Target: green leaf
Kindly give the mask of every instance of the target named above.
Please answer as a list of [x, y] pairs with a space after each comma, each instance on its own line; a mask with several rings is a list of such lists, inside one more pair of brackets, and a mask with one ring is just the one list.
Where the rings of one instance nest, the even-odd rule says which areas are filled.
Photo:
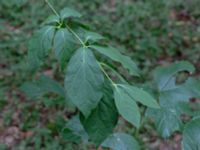
[[170, 88], [167, 90], [160, 92], [159, 97], [161, 107], [162, 106], [166, 108], [166, 107], [172, 109], [178, 113], [180, 113], [182, 112], [180, 104], [184, 102], [190, 102], [188, 101], [192, 98], [200, 98], [200, 81], [192, 78], [188, 78], [184, 83], [180, 85], [176, 85], [172, 88]]
[[48, 55], [49, 51], [52, 47], [52, 44], [54, 36], [55, 28], [52, 26], [46, 26], [44, 27], [35, 33], [32, 37], [29, 42], [28, 49], [28, 61], [31, 69], [33, 70], [38, 69], [36, 68], [40, 66], [42, 60]]
[[102, 144], [103, 147], [109, 148], [113, 150], [140, 150], [140, 147], [137, 141], [131, 136], [127, 134], [123, 133], [116, 133], [112, 135], [105, 140]]
[[43, 76], [40, 76], [39, 80], [38, 80], [34, 82], [27, 82], [22, 85], [20, 89], [24, 92], [29, 96], [32, 98], [36, 98], [40, 97], [45, 94], [51, 92], [55, 93], [64, 97], [65, 95], [65, 93], [63, 87], [58, 83], [54, 80], [46, 76], [42, 75]]
[[98, 104], [103, 95], [102, 89], [104, 81], [103, 75], [97, 62], [91, 50], [86, 48], [79, 48], [75, 53], [70, 60], [68, 66], [65, 81], [65, 88], [67, 92], [67, 95], [72, 103], [83, 113], [85, 117], [88, 117], [91, 112]]
[[159, 67], [155, 69], [154, 74], [154, 79], [157, 85], [159, 90], [164, 90], [166, 87], [168, 83], [175, 74], [181, 71], [184, 71], [193, 72], [195, 69], [193, 65], [186, 61], [179, 61], [181, 62], [177, 62], [170, 65], [166, 67]]
[[76, 40], [75, 40], [73, 35], [65, 28], [62, 28], [58, 30], [55, 35], [54, 42], [53, 46], [55, 50], [55, 55], [58, 60], [60, 63], [62, 68], [63, 68], [67, 65], [66, 64], [73, 53], [77, 48]]
[[167, 109], [163, 108], [158, 110], [148, 108], [150, 109], [147, 109], [146, 115], [151, 118], [155, 121], [156, 128], [159, 133], [162, 137], [166, 138], [172, 135], [173, 133], [173, 132], [181, 130], [182, 122], [178, 114], [172, 109]]
[[63, 128], [62, 133], [62, 137], [66, 140], [79, 143], [80, 141], [81, 140], [85, 142], [89, 141], [88, 140], [88, 135], [85, 130], [83, 126], [80, 121], [78, 114], [77, 116], [75, 116], [68, 122], [67, 123], [65, 127]]
[[[176, 80], [174, 76], [172, 75], [176, 73], [176, 72], [181, 71], [186, 69], [192, 71], [193, 66], [189, 64], [186, 62], [179, 62], [181, 63], [177, 63], [170, 65], [172, 66], [167, 68], [163, 67], [168, 70], [168, 77], [164, 74], [162, 73], [167, 72], [161, 68], [157, 70], [156, 74], [154, 75], [159, 78], [157, 79], [162, 79], [160, 83], [166, 79], [165, 85], [159, 92], [159, 99], [161, 108], [160, 110], [152, 109], [148, 109], [146, 113], [148, 117], [149, 117], [155, 121], [156, 128], [162, 137], [167, 137], [172, 136], [173, 132], [181, 130], [182, 124], [181, 117], [180, 119], [181, 114], [185, 113], [185, 105], [187, 104], [188, 108], [190, 98], [199, 98], [200, 96], [200, 82], [197, 80], [192, 78], [188, 78], [183, 84], [176, 85]], [[170, 74], [169, 68], [172, 68], [173, 71]], [[183, 68], [185, 64], [186, 68]], [[192, 114], [191, 111], [190, 114]], [[184, 103], [184, 108], [183, 106]]]
[[134, 86], [119, 84], [117, 84], [117, 86], [124, 90], [132, 99], [141, 103], [144, 105], [145, 105], [152, 108], [160, 108], [160, 107], [156, 100], [149, 94], [141, 88], [138, 88]]
[[200, 148], [200, 118], [198, 117], [194, 119], [188, 123], [186, 125], [183, 132], [182, 148], [184, 150], [199, 150]]
[[59, 17], [55, 15], [52, 15], [50, 16], [45, 20], [43, 24], [58, 24], [60, 22], [60, 18]]
[[82, 40], [85, 44], [86, 43], [89, 42], [90, 44], [98, 41], [103, 39], [105, 38], [101, 35], [97, 33], [93, 32], [92, 32], [81, 27], [80, 29], [80, 26], [76, 27], [73, 28], [73, 29], [76, 33]]
[[103, 39], [105, 38], [101, 35], [97, 33], [89, 31], [85, 31], [84, 36], [85, 37], [84, 41], [89, 41], [96, 42], [102, 39]]
[[67, 18], [80, 18], [81, 16], [81, 14], [75, 10], [70, 8], [65, 8], [61, 10], [60, 15], [62, 20], [63, 20]]
[[139, 109], [136, 102], [133, 99], [127, 92], [120, 87], [116, 87], [114, 91], [114, 97], [116, 106], [118, 110], [119, 114], [121, 114], [123, 118], [129, 122], [134, 125], [138, 128], [139, 128], [140, 122], [140, 118], [141, 118]]
[[113, 60], [118, 62], [121, 63], [124, 68], [128, 69], [131, 75], [139, 76], [139, 69], [138, 69], [136, 64], [130, 59], [130, 57], [123, 55], [119, 52], [120, 51], [112, 47], [106, 47], [94, 45], [89, 46], [93, 49], [97, 50], [100, 53], [112, 59]]
[[118, 113], [114, 102], [112, 88], [108, 83], [109, 82], [106, 82], [103, 89], [104, 93], [103, 97], [96, 108], [94, 109], [88, 118], [84, 118], [82, 117], [81, 121], [91, 140], [95, 142], [96, 145], [98, 145], [102, 143], [102, 141], [106, 139], [108, 135], [110, 135], [112, 132], [117, 122], [118, 118]]

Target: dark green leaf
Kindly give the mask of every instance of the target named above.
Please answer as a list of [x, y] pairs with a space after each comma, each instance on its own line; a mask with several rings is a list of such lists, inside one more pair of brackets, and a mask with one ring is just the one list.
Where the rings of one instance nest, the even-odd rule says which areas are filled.
[[123, 133], [116, 133], [112, 135], [105, 140], [102, 144], [103, 147], [110, 148], [113, 150], [140, 150], [140, 147], [137, 141], [131, 136], [127, 134]]
[[120, 51], [112, 47], [104, 47], [95, 45], [91, 45], [90, 47], [96, 50], [102, 54], [110, 58], [115, 61], [120, 62], [124, 68], [128, 69], [131, 75], [134, 75], [139, 76], [139, 69], [138, 69], [136, 64], [129, 58], [131, 57], [126, 56], [121, 54]]
[[79, 110], [83, 113], [85, 117], [88, 117], [91, 112], [98, 104], [103, 95], [102, 89], [104, 81], [103, 75], [97, 62], [96, 59], [90, 49], [85, 48], [81, 48], [76, 51], [76, 52], [72, 57], [68, 65], [65, 81], [65, 88], [67, 92], [67, 95], [72, 103], [79, 108]]
[[80, 116], [74, 116], [66, 125], [63, 129], [62, 134], [63, 138], [66, 140], [76, 142], [78, 142], [76, 143], [80, 142], [80, 139], [85, 142], [89, 141], [88, 140], [88, 135], [84, 129], [84, 128], [81, 123], [79, 117]]
[[117, 122], [118, 118], [118, 113], [116, 108], [115, 105], [113, 97], [112, 87], [108, 85], [107, 81], [104, 86], [104, 95], [103, 97], [96, 108], [94, 109], [89, 117], [85, 119], [82, 117], [81, 121], [85, 129], [89, 135], [90, 139], [95, 142], [96, 145], [98, 145], [102, 143], [102, 141], [106, 139], [108, 135], [110, 135], [112, 132]]

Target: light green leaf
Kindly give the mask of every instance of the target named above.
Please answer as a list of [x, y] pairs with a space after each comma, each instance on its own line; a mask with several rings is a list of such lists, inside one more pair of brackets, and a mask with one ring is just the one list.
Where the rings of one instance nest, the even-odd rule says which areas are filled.
[[80, 18], [81, 16], [81, 14], [75, 10], [70, 8], [65, 8], [61, 10], [60, 15], [62, 20], [63, 20], [67, 18]]
[[200, 98], [200, 81], [193, 78], [188, 78], [183, 84], [179, 85], [175, 85], [173, 88], [160, 92], [160, 98], [159, 96], [160, 101], [160, 105], [166, 108], [174, 109], [177, 113], [180, 113], [181, 111], [181, 107], [179, 105], [184, 102], [190, 102], [188, 101], [192, 98]]
[[26, 93], [26, 94], [32, 98], [36, 98], [40, 97], [45, 94], [51, 92], [55, 93], [64, 97], [65, 95], [65, 93], [63, 87], [58, 83], [52, 79], [46, 76], [42, 75], [43, 76], [40, 76], [39, 80], [38, 80], [34, 82], [28, 82], [24, 83], [21, 87], [21, 90]]
[[134, 86], [127, 85], [121, 84], [117, 84], [117, 86], [124, 90], [132, 99], [141, 103], [144, 105], [148, 106], [149, 107], [156, 108], [160, 108], [160, 107], [155, 99], [149, 94], [141, 88], [138, 88]]
[[82, 40], [83, 41], [85, 42], [83, 43], [89, 42], [90, 44], [98, 41], [103, 39], [105, 38], [101, 35], [97, 33], [89, 31], [83, 28], [82, 28], [78, 27], [80, 28], [75, 28], [73, 29], [78, 35]]
[[158, 88], [160, 91], [165, 90], [166, 86], [167, 86], [169, 81], [171, 81], [171, 78], [173, 78], [173, 76], [177, 73], [181, 71], [186, 71], [190, 72], [190, 73], [194, 71], [195, 69], [193, 65], [186, 61], [179, 61], [181, 62], [177, 62], [170, 65], [166, 67], [159, 67], [155, 69], [154, 74], [154, 79], [158, 87]]
[[103, 39], [105, 38], [101, 35], [97, 33], [89, 31], [85, 31], [84, 38], [85, 36], [85, 41], [91, 41], [96, 42], [102, 39]]
[[62, 28], [58, 30], [55, 35], [54, 42], [53, 46], [55, 50], [55, 55], [57, 59], [58, 59], [60, 63], [62, 68], [64, 68], [69, 59], [73, 53], [77, 48], [76, 40], [75, 40], [73, 35], [65, 28]]
[[173, 109], [164, 109], [166, 108], [158, 109], [149, 109], [151, 108], [147, 109], [146, 115], [151, 118], [155, 121], [156, 128], [159, 133], [162, 137], [166, 138], [172, 135], [173, 133], [173, 132], [181, 130], [182, 122], [179, 116]]
[[121, 114], [123, 118], [138, 128], [139, 128], [140, 122], [140, 118], [141, 118], [139, 109], [136, 102], [133, 99], [127, 92], [120, 87], [116, 87], [114, 91], [114, 97], [116, 106], [118, 110], [119, 114]]
[[140, 150], [140, 147], [137, 141], [131, 136], [127, 134], [123, 133], [116, 133], [112, 135], [105, 140], [102, 144], [103, 147], [109, 148], [113, 150]]
[[188, 123], [186, 125], [183, 132], [182, 148], [184, 150], [199, 150], [200, 148], [200, 118], [198, 117], [194, 119]]
[[102, 88], [104, 81], [103, 75], [97, 62], [91, 50], [86, 48], [79, 48], [72, 57], [69, 62], [65, 79], [65, 88], [67, 92], [67, 95], [72, 103], [76, 106], [77, 106], [79, 110], [83, 113], [85, 117], [88, 117], [91, 112], [98, 104], [103, 95]]
[[80, 121], [78, 114], [77, 116], [75, 116], [70, 120], [69, 121], [63, 129], [62, 132], [62, 137], [66, 140], [74, 142], [82, 142], [79, 140], [85, 141], [83, 142], [87, 142], [88, 140], [88, 135], [85, 130], [83, 126]]
[[29, 42], [28, 49], [28, 61], [30, 65], [31, 69], [35, 69], [40, 65], [42, 60], [48, 55], [49, 51], [52, 47], [52, 44], [54, 36], [55, 28], [52, 26], [46, 26], [44, 27], [35, 33], [32, 37]]
[[43, 23], [44, 24], [56, 24], [60, 22], [60, 18], [59, 17], [55, 15], [52, 15], [48, 17]]
[[136, 64], [129, 58], [131, 57], [126, 56], [121, 54], [120, 51], [112, 47], [106, 47], [94, 45], [89, 46], [93, 49], [97, 50], [100, 53], [112, 59], [113, 60], [118, 62], [121, 63], [124, 68], [128, 69], [131, 75], [139, 76], [139, 69], [138, 69]]
[[104, 90], [103, 88], [104, 93], [103, 97], [96, 108], [94, 109], [88, 118], [86, 118], [82, 117], [81, 121], [85, 129], [89, 135], [90, 139], [97, 145], [101, 144], [103, 140], [104, 140], [108, 137], [107, 136], [111, 134], [117, 122], [118, 118], [118, 113], [114, 102], [112, 88], [107, 81], [104, 86]]
[[[200, 96], [200, 82], [197, 80], [192, 78], [188, 78], [184, 83], [180, 85], [176, 85], [175, 82], [174, 78], [171, 78], [171, 81], [167, 82], [172, 86], [166, 86], [165, 90], [160, 92], [159, 97], [160, 104], [161, 108], [160, 110], [152, 109], [147, 110], [147, 115], [155, 121], [156, 128], [163, 137], [168, 137], [172, 135], [174, 131], [177, 131], [181, 129], [181, 125], [182, 125], [180, 116], [184, 113], [187, 113], [189, 108], [189, 99], [192, 98], [199, 98]], [[149, 115], [149, 114], [153, 114], [154, 115]]]

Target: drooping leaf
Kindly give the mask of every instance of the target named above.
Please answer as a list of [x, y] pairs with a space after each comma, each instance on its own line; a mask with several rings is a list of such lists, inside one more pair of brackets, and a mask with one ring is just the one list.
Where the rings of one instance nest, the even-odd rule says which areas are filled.
[[155, 69], [154, 74], [154, 79], [157, 85], [159, 90], [164, 90], [164, 87], [165, 89], [168, 83], [175, 74], [181, 71], [184, 71], [193, 72], [195, 69], [193, 65], [186, 61], [179, 61], [181, 62], [177, 62], [170, 65], [166, 67], [159, 67]]
[[103, 97], [96, 108], [94, 109], [88, 118], [86, 118], [82, 117], [81, 121], [91, 140], [97, 145], [101, 144], [103, 140], [104, 140], [108, 137], [107, 136], [111, 134], [117, 122], [118, 118], [118, 114], [114, 101], [113, 96], [112, 87], [106, 82], [104, 86], [104, 93]]
[[140, 118], [141, 118], [139, 109], [136, 102], [134, 100], [128, 93], [121, 88], [120, 87], [116, 87], [114, 91], [114, 97], [116, 106], [120, 115], [122, 115], [123, 118], [138, 128], [139, 128], [140, 122]]
[[69, 8], [65, 7], [67, 8], [62, 9], [60, 13], [61, 19], [63, 20], [67, 18], [80, 18], [81, 16], [81, 14], [75, 10], [70, 8]]
[[79, 143], [80, 141], [81, 140], [85, 142], [89, 141], [88, 140], [88, 135], [85, 130], [83, 126], [80, 121], [79, 116], [78, 114], [77, 116], [75, 116], [68, 122], [67, 123], [65, 127], [63, 128], [62, 132], [62, 136], [64, 140], [66, 140], [74, 142]]
[[86, 48], [79, 48], [75, 53], [70, 60], [68, 66], [65, 81], [65, 87], [67, 94], [67, 95], [72, 103], [83, 113], [85, 117], [88, 117], [91, 112], [97, 105], [103, 95], [102, 88], [104, 81], [103, 75], [97, 62], [91, 50]]
[[49, 51], [52, 47], [52, 44], [54, 36], [55, 28], [52, 26], [45, 26], [34, 34], [32, 38], [30, 39], [28, 47], [28, 61], [30, 65], [30, 68], [34, 70], [35, 69], [40, 65], [42, 60], [48, 55]]
[[186, 125], [183, 132], [182, 148], [184, 150], [199, 150], [200, 148], [200, 118], [198, 117], [196, 118], [193, 119], [193, 120], [186, 124]]
[[77, 47], [76, 40], [75, 40], [73, 35], [65, 28], [60, 28], [56, 33], [55, 35], [53, 47], [54, 47], [55, 53], [56, 58], [58, 59], [60, 63], [62, 68], [64, 68], [69, 59], [73, 53], [76, 49]]
[[36, 98], [40, 97], [45, 94], [51, 92], [52, 92], [64, 97], [65, 95], [64, 88], [58, 83], [54, 80], [46, 76], [42, 75], [43, 76], [40, 76], [39, 80], [38, 80], [34, 82], [28, 82], [24, 83], [21, 87], [21, 90], [26, 93], [26, 94], [32, 98]]
[[141, 88], [136, 88], [138, 87], [122, 84], [118, 84], [118, 88], [119, 87], [125, 91], [132, 99], [141, 103], [144, 105], [148, 106], [149, 107], [155, 108], [159, 108], [159, 106], [156, 100], [149, 94]]
[[139, 76], [139, 69], [138, 69], [136, 64], [129, 58], [131, 57], [126, 56], [121, 54], [120, 51], [112, 47], [106, 47], [94, 45], [89, 46], [93, 49], [97, 50], [100, 53], [112, 59], [113, 60], [118, 62], [121, 63], [124, 68], [128, 69], [131, 75]]
[[140, 147], [137, 141], [131, 136], [127, 134], [123, 133], [114, 133], [114, 134], [107, 138], [102, 144], [103, 147], [109, 148], [113, 150], [140, 150]]
[[164, 108], [160, 109], [154, 109], [150, 108], [148, 109], [147, 110], [146, 115], [151, 118], [155, 121], [156, 128], [159, 133], [162, 137], [166, 138], [172, 135], [175, 131], [179, 131], [181, 129], [182, 123], [182, 122], [178, 114], [172, 109], [172, 110]]

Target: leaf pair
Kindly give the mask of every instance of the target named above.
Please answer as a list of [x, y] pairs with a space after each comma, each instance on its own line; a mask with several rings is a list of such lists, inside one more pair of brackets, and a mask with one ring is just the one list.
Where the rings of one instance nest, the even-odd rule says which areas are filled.
[[141, 117], [139, 109], [136, 102], [139, 102], [146, 106], [154, 108], [159, 108], [159, 106], [154, 98], [146, 92], [143, 89], [128, 85], [116, 84], [115, 86], [114, 95], [115, 99], [115, 103], [120, 114], [129, 122], [139, 128]]

